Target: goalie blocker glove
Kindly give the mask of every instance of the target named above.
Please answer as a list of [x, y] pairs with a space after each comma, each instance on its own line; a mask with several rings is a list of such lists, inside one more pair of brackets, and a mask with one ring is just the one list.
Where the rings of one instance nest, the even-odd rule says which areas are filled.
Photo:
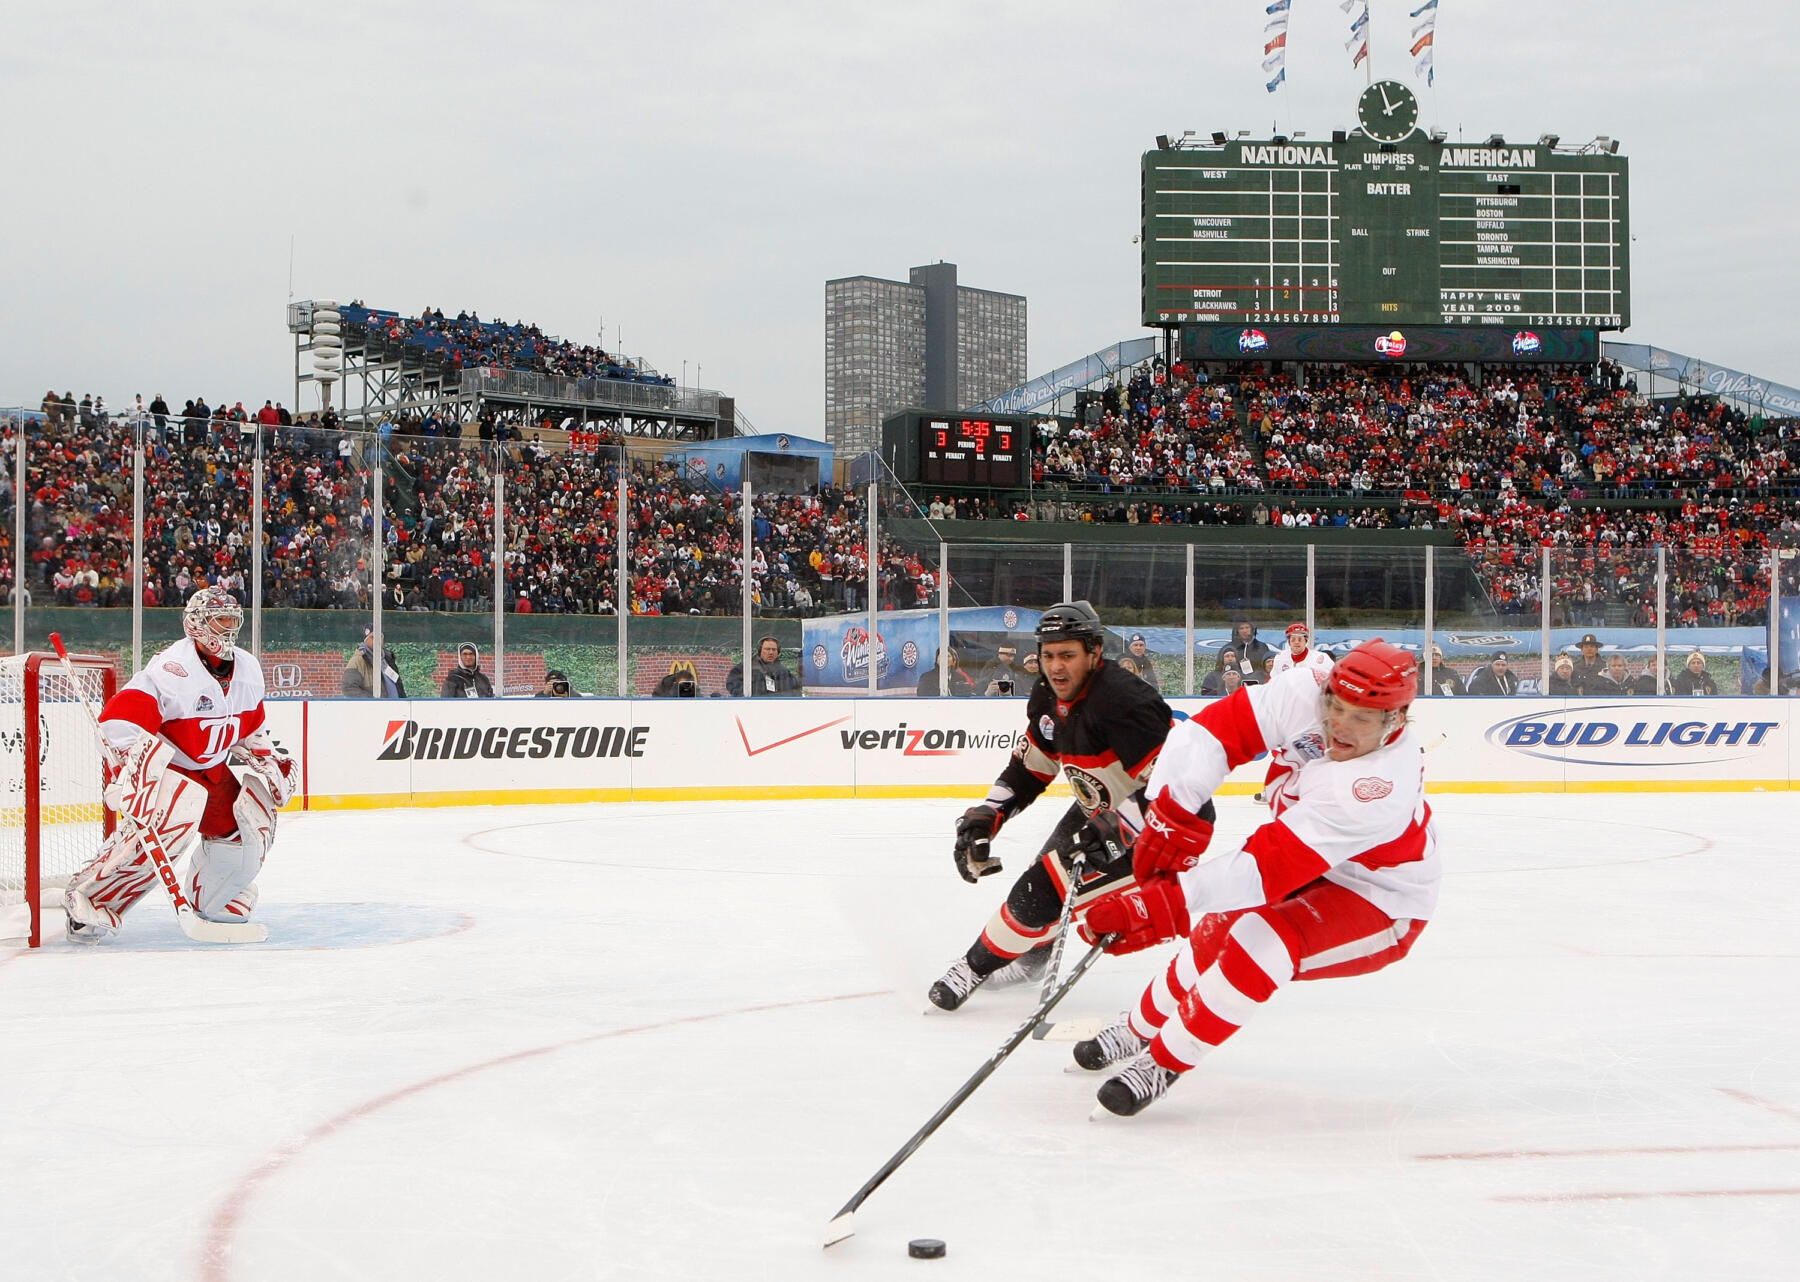
[[967, 810], [957, 821], [953, 856], [958, 872], [965, 881], [973, 884], [981, 877], [1000, 872], [1002, 868], [1001, 860], [991, 854], [991, 842], [1005, 820], [1002, 813], [990, 805], [980, 805]]

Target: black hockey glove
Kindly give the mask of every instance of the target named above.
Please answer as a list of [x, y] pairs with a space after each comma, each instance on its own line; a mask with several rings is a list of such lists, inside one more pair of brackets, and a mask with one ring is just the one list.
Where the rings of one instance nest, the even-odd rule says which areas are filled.
[[1108, 809], [1093, 812], [1076, 832], [1074, 840], [1075, 847], [1083, 852], [1087, 865], [1091, 868], [1106, 867], [1122, 861], [1129, 862], [1128, 842], [1116, 812]]
[[957, 820], [954, 859], [958, 872], [965, 881], [973, 884], [981, 877], [1002, 871], [1002, 862], [991, 854], [991, 840], [1001, 827], [1004, 818], [1000, 811], [991, 806], [981, 805], [969, 809]]

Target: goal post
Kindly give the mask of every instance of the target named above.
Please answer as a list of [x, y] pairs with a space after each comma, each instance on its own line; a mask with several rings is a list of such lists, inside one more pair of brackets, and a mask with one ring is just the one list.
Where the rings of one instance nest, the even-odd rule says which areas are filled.
[[30, 948], [41, 944], [41, 910], [99, 850], [115, 819], [101, 800], [104, 782], [101, 752], [81, 701], [99, 710], [117, 689], [117, 676], [111, 660], [94, 654], [72, 654], [73, 682], [54, 654], [34, 652], [0, 659], [0, 941], [25, 940]]

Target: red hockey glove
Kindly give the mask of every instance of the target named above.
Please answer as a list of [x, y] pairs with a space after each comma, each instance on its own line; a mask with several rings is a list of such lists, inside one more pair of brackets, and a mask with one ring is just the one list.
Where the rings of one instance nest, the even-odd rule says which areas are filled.
[[953, 856], [958, 872], [966, 882], [973, 884], [981, 877], [1002, 871], [1001, 860], [991, 855], [991, 839], [999, 830], [1005, 818], [1000, 811], [990, 805], [981, 805], [968, 809], [957, 821]]
[[1098, 898], [1086, 909], [1079, 931], [1083, 939], [1092, 945], [1108, 934], [1118, 936], [1105, 950], [1116, 955], [1134, 952], [1174, 938], [1187, 936], [1191, 929], [1191, 921], [1183, 890], [1172, 877], [1158, 877]]
[[1133, 850], [1133, 869], [1135, 877], [1141, 884], [1160, 874], [1178, 873], [1193, 868], [1210, 844], [1214, 829], [1213, 818], [1215, 813], [1210, 799], [1197, 814], [1191, 813], [1174, 800], [1166, 788], [1146, 807], [1144, 828], [1138, 835]]

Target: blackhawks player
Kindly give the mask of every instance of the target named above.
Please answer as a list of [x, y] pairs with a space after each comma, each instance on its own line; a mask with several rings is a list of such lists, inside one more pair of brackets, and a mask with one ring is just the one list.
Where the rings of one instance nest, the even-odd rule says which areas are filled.
[[[1441, 869], [1424, 788], [1422, 748], [1408, 726], [1407, 710], [1417, 691], [1417, 666], [1409, 654], [1377, 638], [1354, 648], [1326, 674], [1302, 668], [1219, 700], [1172, 732], [1150, 781], [1146, 823], [1132, 852], [1137, 882], [1090, 904], [1081, 930], [1085, 938], [1117, 933], [1109, 952], [1127, 953], [1170, 939], [1183, 940], [1169, 966], [1152, 981], [1137, 1006], [1073, 1052], [1081, 1067], [1099, 1069], [1130, 1060], [1099, 1089], [1100, 1105], [1114, 1114], [1134, 1115], [1165, 1093], [1173, 1082], [1229, 1037], [1287, 982], [1369, 974], [1405, 957], [1436, 907]], [[1296, 762], [1271, 799], [1274, 815], [1237, 849], [1205, 858], [1213, 826], [1202, 816], [1227, 772], [1267, 748]]]
[[[1071, 857], [1078, 848], [1090, 851], [1082, 882], [1075, 890], [1077, 906], [1131, 880], [1130, 858], [1111, 859], [1100, 834], [1124, 831], [1126, 842], [1142, 823], [1142, 790], [1170, 729], [1171, 710], [1152, 687], [1102, 658], [1104, 630], [1091, 604], [1081, 601], [1056, 605], [1044, 613], [1036, 628], [1041, 674], [1028, 695], [1026, 733], [983, 803], [966, 811], [957, 823], [954, 856], [957, 869], [968, 883], [1002, 870], [990, 844], [1002, 824], [1034, 802], [1061, 770], [1067, 777], [1076, 799], [978, 938], [929, 990], [928, 999], [940, 1009], [955, 1010], [985, 981], [1020, 982], [1038, 978], [1047, 964], [1064, 897], [1069, 891]], [[1205, 823], [1213, 814], [1210, 805], [1201, 808]]]
[[153, 887], [158, 874], [136, 834], [140, 827], [155, 831], [172, 862], [191, 844], [194, 848], [182, 881], [186, 897], [200, 916], [217, 921], [242, 921], [250, 915], [259, 894], [254, 882], [273, 839], [277, 812], [292, 794], [298, 764], [264, 730], [264, 678], [257, 659], [234, 645], [243, 617], [237, 601], [223, 589], [206, 587], [189, 598], [183, 616], [185, 639], [158, 653], [104, 707], [99, 720], [109, 751], [105, 801], [123, 820], [94, 859], [74, 877], [64, 897], [68, 938], [92, 943], [116, 931], [125, 912]]

